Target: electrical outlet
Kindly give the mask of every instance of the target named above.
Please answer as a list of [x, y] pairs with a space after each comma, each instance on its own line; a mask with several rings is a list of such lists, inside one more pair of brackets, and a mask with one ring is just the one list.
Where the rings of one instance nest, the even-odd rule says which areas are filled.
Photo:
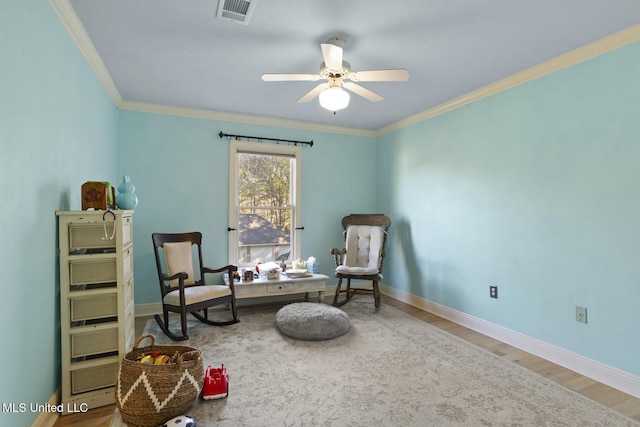
[[585, 307], [576, 306], [576, 321], [582, 323], [587, 323], [587, 308]]
[[498, 297], [498, 287], [495, 285], [491, 285], [490, 288], [490, 297], [493, 298], [497, 299]]

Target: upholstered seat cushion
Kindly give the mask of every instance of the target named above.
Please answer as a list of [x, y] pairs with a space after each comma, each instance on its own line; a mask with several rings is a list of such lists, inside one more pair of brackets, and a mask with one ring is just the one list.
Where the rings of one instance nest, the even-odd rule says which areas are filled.
[[384, 239], [384, 231], [380, 226], [357, 225], [348, 227], [345, 242], [346, 252], [344, 255], [342, 265], [338, 266], [335, 271], [338, 273], [349, 275], [374, 275], [379, 273], [379, 261]]
[[[205, 285], [201, 286], [185, 287], [185, 303], [188, 305], [232, 294], [229, 287], [224, 285]], [[179, 291], [177, 288], [165, 295], [163, 300], [165, 304], [180, 306]]]
[[352, 267], [341, 265], [336, 268], [336, 273], [348, 275], [373, 275], [378, 274], [379, 271], [378, 268], [366, 267]]
[[350, 320], [347, 314], [338, 308], [320, 303], [301, 302], [289, 304], [281, 308], [276, 314], [275, 324], [281, 332], [286, 335], [295, 338], [309, 340], [325, 340], [335, 338], [344, 334], [350, 329]]

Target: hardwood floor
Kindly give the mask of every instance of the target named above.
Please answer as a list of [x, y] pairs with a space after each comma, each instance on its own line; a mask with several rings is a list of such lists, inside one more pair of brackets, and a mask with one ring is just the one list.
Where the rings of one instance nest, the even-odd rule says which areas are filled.
[[[640, 421], [640, 400], [620, 391], [605, 385], [548, 361], [486, 336], [430, 313], [383, 295], [381, 301], [412, 316], [459, 337], [477, 346], [485, 349], [505, 359], [522, 366], [545, 377], [636, 420]], [[76, 414], [59, 417], [53, 427], [109, 427], [115, 405], [105, 407], [92, 410], [84, 414]], [[140, 335], [149, 318], [136, 318], [136, 335]], [[332, 297], [326, 296], [325, 301], [330, 304]]]

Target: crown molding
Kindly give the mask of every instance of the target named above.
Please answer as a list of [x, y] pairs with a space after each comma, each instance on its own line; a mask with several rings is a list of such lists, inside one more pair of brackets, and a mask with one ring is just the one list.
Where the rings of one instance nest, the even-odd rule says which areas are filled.
[[598, 56], [626, 45], [640, 40], [640, 23], [619, 32], [574, 50], [538, 65], [522, 71], [451, 100], [434, 107], [413, 115], [375, 131], [376, 137], [407, 127], [461, 107], [509, 89]]
[[215, 111], [211, 110], [167, 106], [158, 104], [127, 101], [122, 101], [119, 106], [120, 109], [127, 110], [185, 117], [205, 119], [254, 125], [273, 126], [279, 127], [312, 131], [342, 134], [375, 138], [375, 132], [370, 130], [319, 124], [289, 120], [278, 119], [260, 116], [248, 115]]
[[117, 107], [123, 100], [108, 71], [104, 63], [98, 53], [83, 25], [75, 12], [69, 0], [49, 0], [49, 2], [82, 53], [107, 93]]

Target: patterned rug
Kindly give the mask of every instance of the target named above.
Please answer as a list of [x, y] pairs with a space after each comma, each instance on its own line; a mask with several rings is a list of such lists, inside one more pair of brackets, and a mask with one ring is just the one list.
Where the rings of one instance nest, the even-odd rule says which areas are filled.
[[[189, 326], [190, 340], [183, 343], [203, 350], [204, 366], [224, 364], [229, 374], [229, 397], [219, 400], [199, 400], [186, 411], [201, 426], [525, 426], [640, 426], [635, 421], [540, 376], [385, 304], [375, 313], [370, 299], [355, 300], [342, 307], [351, 319], [351, 329], [343, 336], [327, 341], [301, 341], [282, 335], [273, 324], [277, 307], [240, 310], [240, 323], [225, 327], [206, 326], [192, 319]], [[149, 321], [146, 329], [155, 335], [159, 344], [171, 344], [153, 321]], [[119, 427], [124, 425], [117, 410], [110, 426]]]

